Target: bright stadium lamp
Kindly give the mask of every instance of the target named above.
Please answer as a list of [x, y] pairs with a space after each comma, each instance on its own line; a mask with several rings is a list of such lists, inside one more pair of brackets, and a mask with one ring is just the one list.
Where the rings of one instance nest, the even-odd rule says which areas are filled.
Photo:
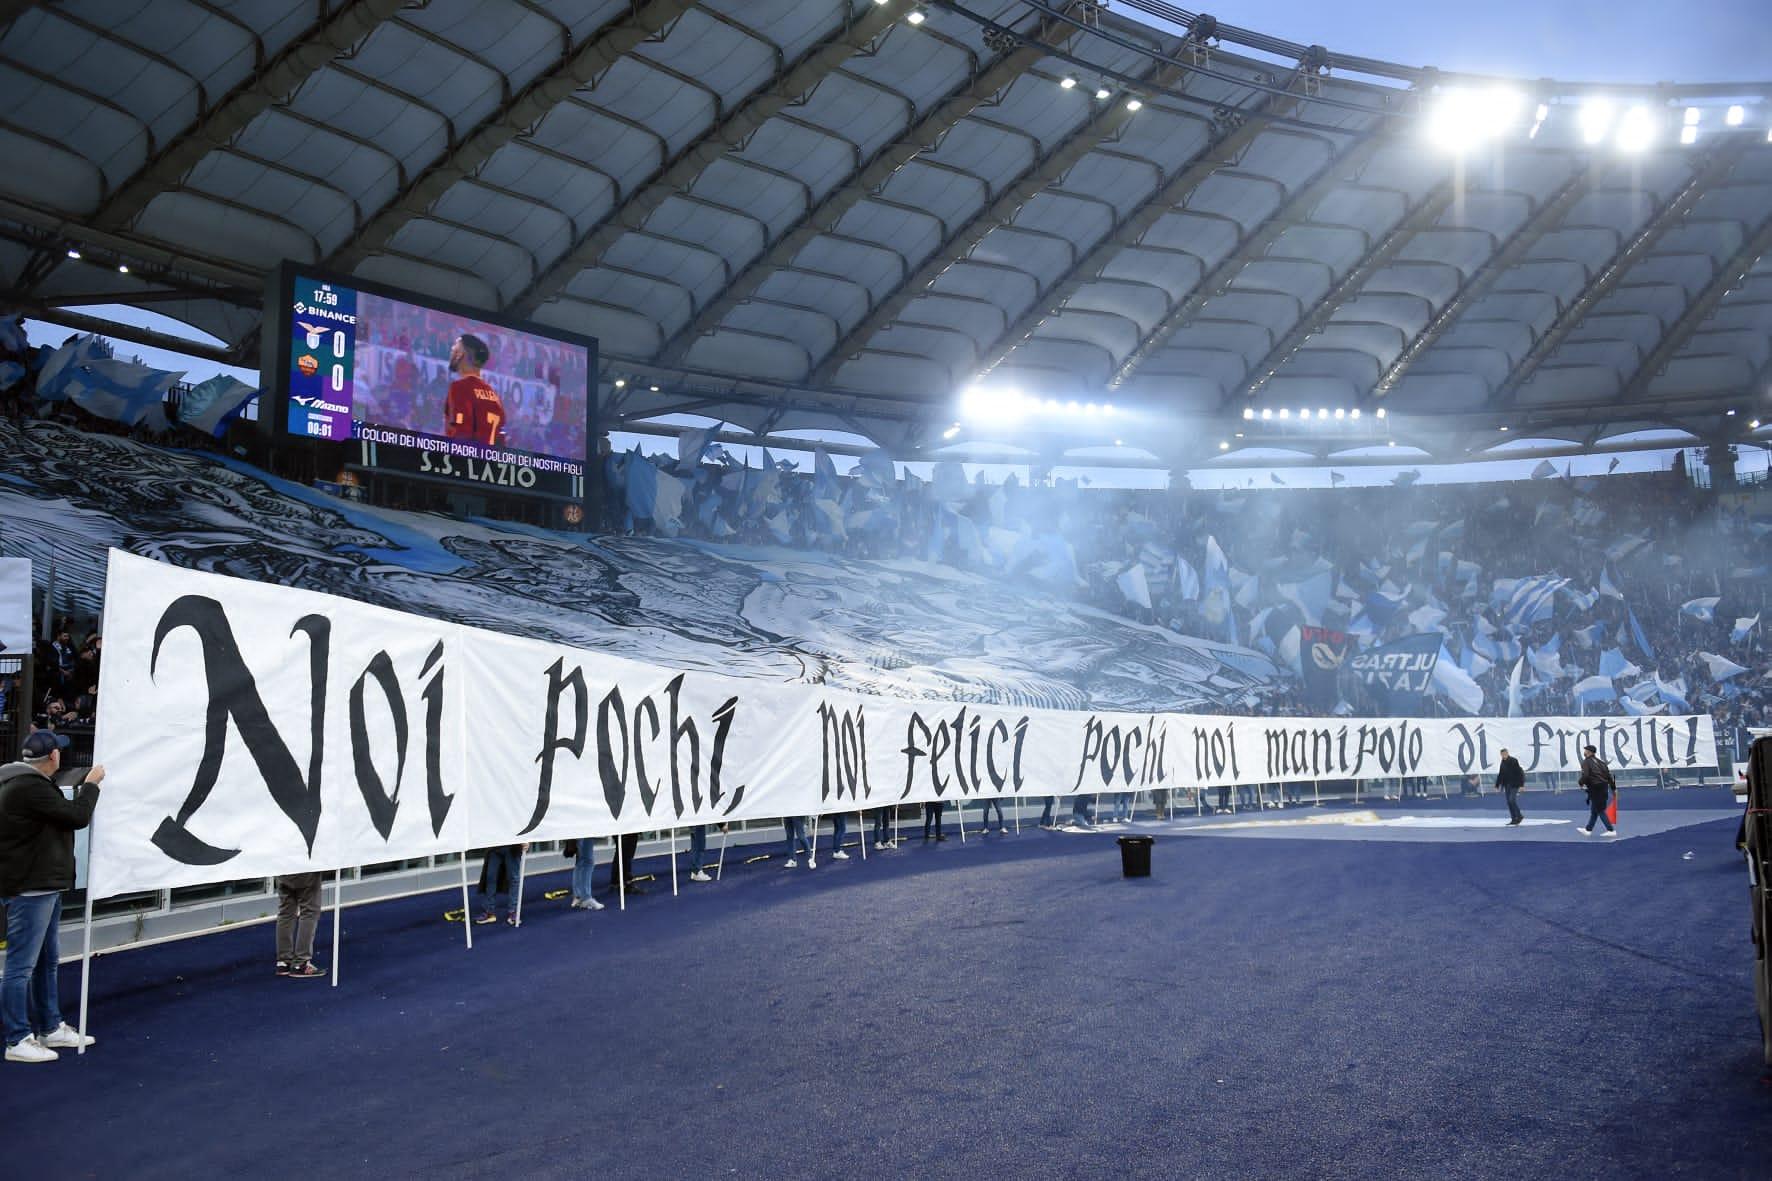
[[911, 11], [907, 17], [908, 22], [914, 26], [919, 26], [927, 20], [927, 10], [921, 5], [919, 5]]
[[941, 437], [945, 440], [950, 440], [957, 436], [961, 429], [959, 425], [955, 424], [944, 431]]
[[1098, 86], [1094, 96], [1097, 101], [1105, 101], [1111, 97], [1111, 92], [1106, 86]]
[[1616, 143], [1620, 150], [1633, 153], [1640, 152], [1648, 148], [1654, 139], [1655, 128], [1654, 119], [1648, 107], [1641, 105], [1635, 105], [1628, 109], [1619, 122]]
[[1385, 419], [1387, 416], [1387, 412], [1385, 408], [1381, 407], [1376, 410], [1376, 417], [1380, 419]]
[[1356, 420], [1360, 419], [1362, 413], [1360, 409], [1356, 407], [1349, 412], [1351, 419]]
[[1230, 443], [1227, 441], [1220, 441], [1217, 448], [1221, 451], [1227, 451], [1230, 447]]
[[1726, 110], [1725, 119], [1726, 125], [1733, 127], [1741, 125], [1744, 119], [1745, 113], [1744, 108], [1740, 105], [1732, 105]]
[[1688, 125], [1682, 127], [1680, 133], [1679, 142], [1684, 145], [1690, 145], [1696, 143], [1698, 128], [1695, 126]]
[[1247, 421], [1253, 419], [1254, 415], [1254, 411], [1253, 408], [1245, 407], [1242, 413], [1242, 418]]
[[1699, 108], [1693, 107], [1688, 107], [1684, 109], [1683, 120], [1684, 126], [1696, 126], [1700, 123], [1701, 113]]
[[1329, 410], [1326, 408], [1319, 408], [1317, 412], [1317, 417], [1319, 421], [1326, 420], [1329, 418]]
[[1282, 420], [1288, 420], [1290, 417], [1290, 412], [1289, 408], [1281, 407], [1278, 412], [1278, 417]]
[[1471, 151], [1504, 134], [1516, 125], [1525, 106], [1525, 98], [1520, 92], [1501, 87], [1479, 90], [1454, 89], [1443, 92], [1430, 110], [1426, 122], [1426, 130], [1430, 141], [1443, 150], [1455, 153]]
[[1614, 116], [1614, 108], [1610, 100], [1603, 98], [1590, 98], [1582, 105], [1579, 116], [1579, 120], [1583, 142], [1589, 145], [1595, 145], [1604, 140], [1610, 130]]
[[1075, 88], [1077, 84], [1076, 79], [1070, 76], [1066, 76], [1061, 79], [1060, 83], [1061, 89], [1070, 90]]
[[1131, 112], [1135, 112], [1142, 109], [1143, 103], [1139, 98], [1129, 98], [1126, 104], [1126, 109]]
[[1264, 408], [1261, 412], [1261, 417], [1263, 421], [1270, 421], [1273, 413], [1271, 408]]
[[1342, 420], [1345, 415], [1345, 410], [1342, 408], [1336, 408], [1334, 411], [1334, 418], [1337, 420]]

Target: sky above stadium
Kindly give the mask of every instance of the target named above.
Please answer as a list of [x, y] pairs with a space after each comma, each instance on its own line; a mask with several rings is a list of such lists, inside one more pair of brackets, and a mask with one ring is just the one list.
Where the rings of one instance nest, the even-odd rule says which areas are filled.
[[[1757, 81], [1772, 78], [1772, 4], [1766, 0], [1701, 0], [1693, 4], [1648, 3], [1643, 0], [1489, 0], [1483, 3], [1437, 3], [1406, 0], [1241, 0], [1232, 6], [1194, 5], [1225, 22], [1290, 40], [1403, 64], [1517, 77], [1620, 83]], [[1132, 9], [1115, 6], [1122, 16], [1148, 20]]]

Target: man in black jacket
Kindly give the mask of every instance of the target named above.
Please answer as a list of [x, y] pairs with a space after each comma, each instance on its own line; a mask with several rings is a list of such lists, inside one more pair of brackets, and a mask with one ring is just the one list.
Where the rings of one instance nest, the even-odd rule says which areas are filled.
[[1591, 835], [1596, 820], [1605, 825], [1606, 835], [1615, 837], [1617, 833], [1606, 813], [1609, 800], [1615, 786], [1611, 772], [1604, 761], [1598, 757], [1595, 745], [1587, 745], [1584, 750], [1579, 782], [1586, 791], [1590, 807], [1590, 817], [1585, 827], [1581, 830], [1584, 835]]
[[40, 1063], [56, 1060], [58, 1049], [77, 1049], [95, 1042], [64, 1023], [59, 1009], [58, 986], [61, 894], [75, 885], [73, 833], [89, 824], [104, 776], [103, 766], [91, 767], [71, 802], [54, 783], [68, 738], [40, 730], [25, 739], [21, 761], [0, 768], [0, 899], [6, 903], [8, 945], [3, 978], [0, 982], [0, 1016], [4, 1025], [6, 1062]]
[[1520, 825], [1523, 821], [1523, 815], [1517, 803], [1518, 794], [1524, 784], [1524, 772], [1518, 760], [1511, 756], [1506, 748], [1500, 750], [1500, 760], [1495, 785], [1497, 789], [1504, 792], [1507, 806], [1510, 814], [1510, 825]]

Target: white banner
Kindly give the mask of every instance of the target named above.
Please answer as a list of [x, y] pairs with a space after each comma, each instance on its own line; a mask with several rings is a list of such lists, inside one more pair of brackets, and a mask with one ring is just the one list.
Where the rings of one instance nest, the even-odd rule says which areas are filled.
[[0, 654], [28, 656], [32, 649], [32, 563], [27, 558], [0, 558]]
[[1494, 773], [1503, 746], [1531, 773], [1577, 769], [1582, 744], [1598, 744], [1614, 769], [1712, 766], [1717, 762], [1710, 718], [1310, 719], [1037, 710], [869, 697], [810, 686], [668, 670], [598, 653], [429, 620], [326, 595], [192, 572], [111, 550], [105, 609], [105, 659], [96, 752], [109, 771], [93, 837], [95, 895], [389, 861], [529, 839], [585, 837], [741, 819], [820, 814], [912, 802], [1286, 781]]

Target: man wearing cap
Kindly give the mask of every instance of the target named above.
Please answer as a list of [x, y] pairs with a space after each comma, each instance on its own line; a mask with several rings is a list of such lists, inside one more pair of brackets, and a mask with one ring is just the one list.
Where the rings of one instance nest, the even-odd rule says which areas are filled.
[[1617, 833], [1606, 813], [1611, 794], [1616, 789], [1613, 777], [1606, 763], [1598, 756], [1596, 747], [1590, 744], [1584, 747], [1584, 757], [1581, 762], [1579, 784], [1585, 789], [1590, 806], [1590, 816], [1586, 826], [1579, 830], [1585, 835], [1591, 835], [1596, 821], [1604, 824], [1606, 836], [1616, 837]]
[[76, 884], [72, 833], [89, 825], [105, 773], [102, 765], [89, 769], [71, 802], [53, 782], [69, 739], [46, 730], [32, 733], [24, 743], [21, 761], [0, 767], [0, 899], [6, 903], [8, 944], [3, 978], [0, 982], [0, 1019], [4, 1019], [5, 1061], [28, 1063], [55, 1061], [58, 1049], [77, 1049], [96, 1040], [69, 1027], [62, 1019], [58, 1003], [59, 929], [63, 892]]

